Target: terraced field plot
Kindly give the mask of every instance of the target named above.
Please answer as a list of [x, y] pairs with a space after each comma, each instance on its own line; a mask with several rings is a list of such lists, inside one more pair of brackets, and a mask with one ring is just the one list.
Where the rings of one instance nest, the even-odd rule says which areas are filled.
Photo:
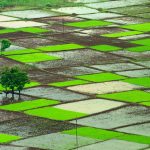
[[32, 61], [32, 63], [36, 62], [47, 61], [57, 60], [61, 58], [59, 58], [54, 56], [50, 56], [42, 53], [35, 53], [31, 54], [24, 54], [23, 56], [19, 55], [6, 56], [9, 58], [20, 62], [27, 63], [31, 63]]
[[69, 150], [73, 149], [84, 150], [121, 150], [124, 148], [128, 150], [148, 150], [150, 143], [150, 134], [149, 130], [150, 116], [150, 41], [150, 17], [149, 0], [128, 0], [124, 1], [120, 0], [111, 1], [107, 0], [76, 0], [72, 1], [64, 0], [54, 1], [46, 0], [30, 1], [30, 4], [24, 1], [21, 5], [21, 0], [13, 7], [17, 0], [11, 1], [6, 0], [6, 5], [12, 6], [3, 9], [0, 1], [0, 39], [9, 39], [13, 44], [0, 54], [0, 72], [5, 67], [18, 65], [22, 68], [26, 67], [30, 79], [30, 83], [26, 84], [19, 97], [19, 92], [15, 89], [14, 101], [11, 100], [12, 94], [10, 89], [6, 89], [0, 83], [0, 150], [25, 150], [34, 149]]
[[96, 27], [101, 27], [110, 25], [113, 23], [102, 21], [94, 20], [90, 20], [88, 21], [84, 21], [72, 23], [68, 23], [65, 25], [70, 26], [81, 28], [85, 28]]

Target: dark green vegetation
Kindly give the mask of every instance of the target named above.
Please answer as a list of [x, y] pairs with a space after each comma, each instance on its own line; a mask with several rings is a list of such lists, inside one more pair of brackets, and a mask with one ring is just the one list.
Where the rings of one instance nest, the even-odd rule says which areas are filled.
[[37, 7], [42, 7], [44, 6], [51, 7], [55, 8], [53, 7], [68, 6], [72, 6], [79, 5], [71, 2], [68, 2], [68, 0], [36, 0], [38, 1], [34, 0], [3, 0], [5, 1], [1, 0], [0, 3], [0, 7], [4, 8], [5, 7], [13, 7], [22, 6]]
[[1, 46], [0, 51], [1, 49], [1, 56], [2, 54], [5, 50], [11, 46], [11, 42], [9, 40], [5, 39], [4, 38], [1, 42]]
[[12, 96], [12, 100], [14, 100], [14, 92], [16, 89], [19, 93], [19, 100], [20, 98], [20, 93], [23, 89], [28, 82], [29, 84], [29, 78], [27, 72], [16, 66], [15, 67], [9, 68], [7, 67], [3, 69], [0, 75], [0, 82], [2, 86], [5, 90], [4, 92], [6, 93], [6, 97], [7, 97], [8, 91], [11, 90]]

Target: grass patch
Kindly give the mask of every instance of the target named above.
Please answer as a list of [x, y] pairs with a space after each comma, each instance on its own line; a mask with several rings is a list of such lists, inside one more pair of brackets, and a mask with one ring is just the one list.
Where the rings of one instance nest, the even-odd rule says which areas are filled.
[[[90, 127], [79, 127], [81, 128], [77, 128], [77, 130], [78, 136], [89, 137], [87, 138], [92, 138], [100, 140], [107, 140], [123, 135], [123, 133], [116, 132], [102, 129], [98, 129]], [[72, 130], [63, 131], [63, 133], [71, 135], [76, 135], [76, 129], [72, 129]]]
[[90, 21], [83, 21], [70, 23], [66, 23], [65, 25], [70, 26], [82, 28], [87, 28], [92, 27], [103, 26], [101, 27], [111, 25], [112, 23], [104, 21], [92, 20], [88, 20]]
[[88, 81], [80, 80], [71, 80], [71, 81], [57, 82], [48, 84], [51, 86], [62, 87], [72, 86], [77, 85], [81, 85], [89, 83]]
[[52, 107], [44, 107], [46, 108], [42, 108], [31, 110], [25, 111], [25, 114], [36, 116], [50, 119], [57, 120], [68, 120], [78, 118], [83, 116], [87, 116], [85, 115], [87, 114], [81, 113], [70, 111], [65, 110]]
[[143, 86], [149, 88], [150, 88], [150, 77], [142, 77], [138, 78], [129, 78], [122, 81], [127, 82], [129, 83], [138, 85]]
[[109, 94], [97, 95], [97, 97], [101, 98], [112, 99], [121, 101], [126, 102], [137, 103], [146, 101], [150, 101], [150, 93], [149, 93], [142, 91], [138, 90], [134, 90], [132, 91], [128, 91], [116, 93]]
[[134, 31], [125, 31], [127, 32], [123, 32], [113, 33], [100, 35], [106, 37], [117, 38], [122, 37], [135, 35], [140, 34], [142, 34], [142, 32]]
[[43, 53], [35, 53], [33, 54], [29, 54], [19, 55], [15, 55], [7, 56], [8, 58], [24, 63], [32, 63], [45, 61], [49, 61], [61, 59], [59, 57], [51, 56], [48, 55]]
[[38, 53], [39, 51], [40, 50], [30, 49], [23, 49], [21, 50], [14, 50], [3, 52], [4, 55], [14, 55], [25, 54], [34, 53]]
[[53, 7], [53, 8], [56, 7], [56, 8], [62, 6], [62, 7], [67, 6], [76, 6], [80, 5], [72, 2], [67, 1], [69, 0], [37, 0], [39, 1], [31, 0], [17, 0], [9, 1], [11, 0], [6, 0], [4, 1], [0, 1], [0, 7], [4, 8], [7, 7], [12, 7], [16, 6], [17, 7], [23, 6], [34, 7], [42, 7], [42, 8], [46, 6]]
[[103, 52], [107, 51], [105, 52], [110, 51], [116, 51], [122, 49], [119, 47], [108, 45], [94, 45], [96, 46], [92, 46], [91, 48], [96, 50], [99, 51], [105, 51]]
[[0, 133], [0, 142], [1, 144], [5, 143], [9, 143], [9, 142], [21, 139], [21, 137], [7, 134]]
[[123, 28], [130, 29], [138, 31], [149, 32], [150, 30], [150, 23], [141, 23], [143, 24], [138, 24], [128, 25], [120, 26]]
[[146, 136], [138, 135], [128, 134], [126, 134], [120, 137], [117, 137], [117, 139], [121, 140], [125, 140], [126, 141], [139, 143], [144, 144], [150, 144], [150, 137]]
[[141, 102], [143, 103], [139, 103], [142, 105], [150, 107], [150, 102]]
[[53, 51], [51, 52], [55, 51], [53, 52], [58, 51], [64, 51], [68, 50], [81, 49], [86, 47], [76, 44], [61, 44], [63, 45], [58, 45], [46, 46], [38, 47], [37, 49], [44, 51]]
[[30, 101], [26, 101], [18, 103], [12, 104], [1, 106], [0, 105], [0, 109], [4, 110], [15, 111], [22, 111], [35, 108], [46, 106], [51, 105], [58, 104], [59, 102], [55, 100], [38, 99], [36, 100]]
[[18, 31], [14, 29], [1, 29], [0, 32], [0, 34], [4, 34], [16, 32]]
[[150, 38], [147, 38], [143, 39], [131, 41], [131, 43], [136, 44], [147, 46], [150, 46]]
[[74, 76], [77, 78], [89, 81], [96, 82], [100, 82], [111, 81], [116, 80], [125, 79], [126, 77], [118, 75], [111, 73], [99, 73], [95, 74], [85, 75], [78, 76]]
[[149, 51], [150, 50], [150, 46], [139, 46], [135, 47], [127, 48], [126, 50], [134, 52], [140, 52]]
[[41, 33], [48, 32], [48, 30], [36, 27], [31, 27], [27, 28], [23, 28], [17, 29], [24, 32], [35, 33]]

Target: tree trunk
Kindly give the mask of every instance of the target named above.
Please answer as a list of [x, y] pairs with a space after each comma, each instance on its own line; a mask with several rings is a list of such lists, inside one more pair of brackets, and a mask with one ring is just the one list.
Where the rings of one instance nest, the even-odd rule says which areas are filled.
[[8, 92], [6, 87], [5, 92], [6, 97], [7, 99]]
[[21, 91], [19, 89], [19, 100], [21, 100]]
[[14, 101], [14, 89], [12, 89], [12, 101]]

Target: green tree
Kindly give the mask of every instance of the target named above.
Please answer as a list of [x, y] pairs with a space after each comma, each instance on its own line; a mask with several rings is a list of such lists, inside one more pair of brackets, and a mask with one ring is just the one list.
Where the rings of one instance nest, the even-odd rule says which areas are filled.
[[[2, 87], [4, 87], [6, 91], [6, 92], [7, 93], [8, 93], [8, 90], [11, 90], [12, 96], [12, 100], [14, 100], [14, 91], [17, 90], [19, 91], [19, 98], [20, 100], [20, 95], [21, 89], [22, 91], [26, 83], [29, 83], [29, 80], [27, 72], [18, 67], [14, 66], [16, 67], [8, 68], [4, 68], [2, 72], [1, 73], [0, 78], [0, 82], [2, 85]], [[6, 94], [6, 96], [8, 95]]]
[[26, 84], [30, 82], [28, 76], [27, 72], [23, 71], [19, 69], [16, 75], [16, 80], [17, 78], [16, 83], [16, 89], [18, 90], [19, 94], [19, 99], [21, 99], [21, 98], [20, 95], [21, 97], [21, 92], [25, 86]]
[[1, 42], [1, 46], [0, 51], [1, 49], [1, 56], [2, 54], [5, 50], [11, 46], [11, 42], [9, 40], [5, 39], [4, 38]]

